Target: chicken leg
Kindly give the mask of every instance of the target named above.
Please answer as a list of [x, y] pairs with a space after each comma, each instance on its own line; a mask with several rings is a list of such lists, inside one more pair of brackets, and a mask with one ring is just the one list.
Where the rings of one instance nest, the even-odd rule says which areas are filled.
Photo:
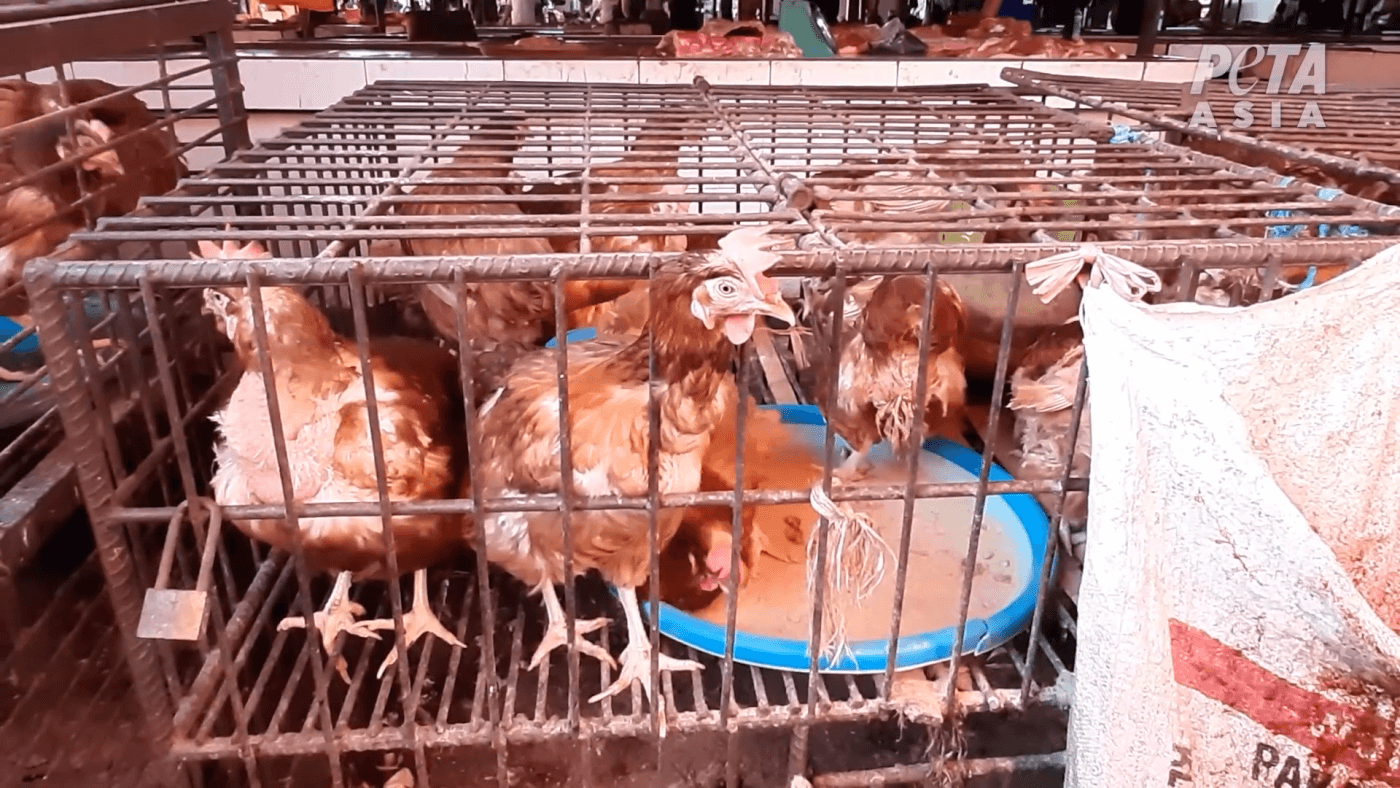
[[[331, 654], [338, 634], [343, 631], [349, 634], [366, 638], [381, 639], [369, 622], [357, 622], [354, 617], [365, 613], [364, 607], [350, 600], [348, 594], [353, 573], [346, 571], [338, 574], [330, 595], [322, 610], [313, 615], [313, 624], [320, 633], [327, 654]], [[282, 631], [292, 628], [302, 628], [306, 626], [305, 616], [290, 616], [279, 622], [277, 630]], [[343, 656], [337, 655], [335, 666], [338, 673], [346, 683], [350, 683], [347, 666]]]
[[[567, 643], [567, 630], [565, 613], [552, 583], [546, 582], [542, 591], [549, 624], [544, 636], [533, 656], [528, 668], [533, 670], [544, 660], [551, 651]], [[574, 647], [580, 651], [610, 665], [615, 668], [617, 664], [605, 648], [584, 639], [584, 635], [595, 631], [608, 624], [608, 619], [601, 618], [585, 621], [576, 621]]]
[[[429, 607], [427, 585], [427, 569], [421, 569], [414, 572], [413, 600], [410, 610], [404, 612], [405, 649], [425, 634], [431, 634], [454, 646], [466, 648], [464, 644], [445, 628]], [[388, 654], [375, 675], [381, 679], [389, 667], [396, 663], [398, 656], [398, 649], [394, 648]], [[394, 620], [390, 618], [361, 622], [371, 629], [394, 629]]]
[[[635, 588], [618, 588], [617, 592], [626, 613], [628, 636], [628, 643], [621, 656], [621, 667], [617, 680], [603, 691], [590, 699], [589, 703], [595, 703], [630, 687], [633, 681], [639, 681], [654, 710], [661, 711], [658, 702], [651, 697], [650, 674], [651, 645], [645, 629]], [[704, 667], [695, 661], [677, 659], [662, 653], [658, 660], [660, 671], [701, 671]], [[664, 735], [664, 711], [660, 716]]]

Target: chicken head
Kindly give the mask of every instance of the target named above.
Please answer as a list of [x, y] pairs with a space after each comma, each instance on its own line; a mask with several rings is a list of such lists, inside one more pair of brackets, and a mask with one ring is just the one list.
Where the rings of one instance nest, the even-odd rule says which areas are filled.
[[709, 330], [722, 323], [724, 336], [735, 345], [741, 345], [749, 340], [755, 329], [757, 316], [773, 317], [795, 326], [796, 319], [792, 309], [782, 298], [776, 282], [763, 273], [782, 258], [770, 249], [769, 227], [757, 228], [745, 227], [731, 233], [719, 241], [720, 256], [733, 273], [708, 278], [694, 289], [690, 310]]
[[[74, 121], [73, 128], [74, 133], [71, 141], [67, 135], [60, 135], [56, 143], [56, 151], [60, 159], [66, 160], [84, 155], [85, 151], [101, 147], [110, 143], [114, 136], [113, 130], [106, 124], [97, 119], [80, 119]], [[115, 178], [126, 174], [116, 148], [108, 149], [91, 155], [82, 161], [81, 165], [84, 170], [109, 178]]]
[[[325, 316], [315, 308], [294, 288], [278, 286], [261, 287], [265, 326], [268, 330], [269, 351], [316, 352], [317, 348], [325, 349], [334, 341], [334, 334]], [[230, 341], [241, 358], [247, 363], [255, 358], [256, 348], [252, 315], [253, 303], [244, 287], [209, 287], [204, 290], [202, 312], [213, 317], [218, 328]], [[221, 246], [202, 240], [199, 244], [200, 254], [191, 254], [192, 259], [265, 259], [271, 256], [260, 244], [253, 242], [241, 247], [236, 242], [228, 241]]]

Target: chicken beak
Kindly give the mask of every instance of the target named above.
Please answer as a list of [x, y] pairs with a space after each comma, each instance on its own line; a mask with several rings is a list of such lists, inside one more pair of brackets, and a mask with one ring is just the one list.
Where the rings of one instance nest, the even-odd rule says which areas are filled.
[[778, 292], [772, 292], [761, 300], [756, 301], [757, 312], [762, 315], [784, 321], [789, 327], [796, 325], [797, 320], [793, 310]]

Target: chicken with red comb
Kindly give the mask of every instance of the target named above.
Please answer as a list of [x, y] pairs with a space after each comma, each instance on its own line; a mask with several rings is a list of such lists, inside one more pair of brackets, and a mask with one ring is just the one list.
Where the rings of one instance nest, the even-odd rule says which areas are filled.
[[[663, 494], [695, 492], [700, 488], [703, 463], [712, 435], [736, 395], [733, 373], [737, 347], [750, 339], [761, 316], [794, 324], [794, 313], [764, 272], [777, 262], [765, 229], [735, 231], [716, 252], [690, 253], [659, 264], [651, 280], [647, 330], [635, 338], [594, 340], [567, 344], [571, 482], [574, 495], [643, 497], [648, 491], [649, 399], [649, 348], [655, 344], [660, 424], [658, 487]], [[561, 492], [560, 405], [555, 349], [544, 349], [519, 358], [506, 376], [504, 386], [482, 406], [479, 478], [486, 496], [520, 497]], [[628, 645], [623, 652], [617, 681], [590, 701], [594, 703], [639, 681], [649, 693], [650, 644], [644, 629], [636, 589], [646, 581], [649, 564], [648, 516], [645, 511], [584, 509], [570, 515], [573, 573], [596, 569], [616, 589], [626, 615]], [[564, 574], [562, 518], [558, 512], [492, 513], [483, 520], [488, 558], [543, 594], [550, 625], [530, 664], [536, 666], [555, 648], [567, 644], [609, 663], [608, 653], [582, 636], [603, 626], [601, 620], [577, 622], [575, 643], [567, 643], [565, 613], [553, 585], [573, 580]], [[681, 511], [659, 513], [659, 547], [664, 548], [680, 526]], [[698, 664], [658, 655], [662, 671], [699, 670]]]

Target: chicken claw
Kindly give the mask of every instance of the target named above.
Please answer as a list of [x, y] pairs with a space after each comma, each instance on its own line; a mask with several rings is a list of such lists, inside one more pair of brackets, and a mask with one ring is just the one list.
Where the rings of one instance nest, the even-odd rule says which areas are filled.
[[[528, 666], [530, 670], [536, 669], [553, 650], [567, 644], [567, 626], [564, 612], [552, 584], [547, 583], [543, 591], [544, 602], [549, 621], [547, 629]], [[585, 639], [584, 635], [597, 631], [610, 621], [605, 618], [575, 622], [574, 648], [614, 668], [618, 665], [605, 648]]]
[[[410, 646], [425, 634], [431, 634], [453, 646], [465, 648], [465, 644], [445, 628], [430, 608], [427, 601], [427, 569], [414, 572], [414, 587], [413, 600], [410, 610], [404, 613], [405, 647]], [[388, 668], [397, 662], [398, 648], [390, 650], [378, 670], [376, 676], [382, 679]], [[394, 630], [393, 618], [362, 622], [367, 626], [375, 630], [382, 629]]]
[[[574, 647], [582, 653], [590, 656], [615, 668], [617, 664], [609, 652], [601, 646], [585, 639], [585, 635], [600, 629], [610, 621], [604, 618], [576, 622]], [[561, 620], [556, 624], [549, 625], [542, 640], [534, 654], [528, 667], [532, 670], [536, 669], [553, 650], [567, 644], [567, 628], [565, 622]]]
[[[634, 681], [639, 681], [658, 718], [658, 731], [660, 736], [666, 736], [666, 718], [662, 698], [651, 698], [650, 668], [651, 646], [645, 632], [635, 588], [618, 588], [618, 594], [627, 616], [628, 634], [628, 643], [621, 656], [622, 662], [617, 680], [606, 689], [589, 699], [589, 703], [595, 703], [607, 698], [631, 686]], [[658, 657], [659, 671], [664, 672], [682, 671], [697, 672], [703, 670], [703, 666], [695, 661], [677, 659], [661, 653]]]
[[[342, 572], [337, 577], [329, 598], [322, 610], [313, 615], [313, 624], [320, 633], [326, 653], [331, 654], [338, 634], [342, 631], [351, 635], [379, 640], [379, 636], [369, 622], [356, 621], [355, 617], [365, 613], [364, 607], [349, 599], [348, 594], [352, 576], [350, 572]], [[303, 628], [307, 625], [303, 616], [286, 617], [278, 623], [277, 630], [282, 631], [293, 628]], [[347, 665], [343, 656], [337, 655], [335, 666], [338, 673], [346, 683], [350, 683]]]
[[[618, 693], [631, 686], [633, 681], [639, 681], [645, 694], [650, 700], [650, 664], [651, 648], [648, 640], [631, 641], [621, 654], [621, 667], [617, 680], [603, 691], [589, 699], [589, 703], [595, 703]], [[660, 672], [692, 672], [703, 671], [703, 667], [700, 663], [689, 660], [681, 660], [661, 653], [658, 660]]]

